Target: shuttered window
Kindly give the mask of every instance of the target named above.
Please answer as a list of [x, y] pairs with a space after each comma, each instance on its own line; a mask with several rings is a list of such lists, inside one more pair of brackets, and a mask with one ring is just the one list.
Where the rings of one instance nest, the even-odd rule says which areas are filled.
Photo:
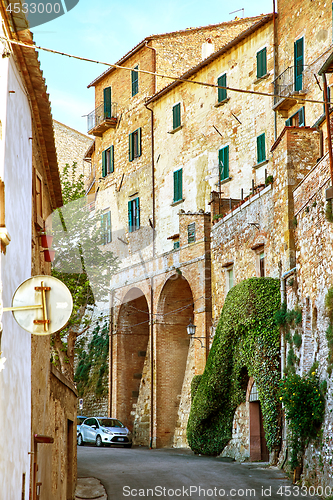
[[285, 125], [288, 126], [297, 126], [302, 127], [300, 126], [305, 126], [305, 108], [304, 106], [301, 108], [293, 115], [287, 120], [286, 119]]
[[304, 66], [304, 40], [305, 39], [301, 38], [294, 43], [294, 64], [295, 86], [295, 91], [298, 91], [302, 90], [302, 77]]
[[173, 129], [175, 129], [181, 126], [181, 106], [179, 102], [178, 104], [174, 105], [173, 108]]
[[189, 224], [187, 230], [188, 228], [188, 243], [191, 243], [196, 241], [195, 226], [195, 222], [192, 222], [194, 223]]
[[265, 141], [265, 133], [264, 133], [257, 137], [257, 162], [258, 164], [266, 160]]
[[106, 177], [109, 174], [114, 172], [114, 147], [113, 145], [108, 148], [102, 152], [102, 177]]
[[[223, 88], [218, 88], [218, 102], [220, 102], [224, 101], [227, 97], [227, 89]], [[225, 73], [218, 78], [217, 82], [218, 86], [226, 87], [227, 85], [227, 77], [226, 73]]]
[[112, 241], [111, 222], [111, 212], [109, 211], [101, 215], [101, 243], [104, 245], [109, 243]]
[[257, 52], [257, 78], [260, 78], [267, 74], [267, 52], [266, 48], [263, 49]]
[[138, 93], [139, 89], [138, 80], [138, 65], [134, 67], [134, 68], [131, 72], [132, 93], [132, 96], [134, 96]]
[[227, 179], [229, 176], [229, 146], [220, 149], [219, 152], [219, 169], [220, 181]]
[[133, 232], [139, 229], [140, 227], [140, 213], [139, 198], [135, 198], [135, 199], [129, 201], [128, 204], [128, 216], [129, 232]]
[[136, 158], [141, 156], [141, 128], [140, 128], [129, 134], [129, 161], [133, 161]]
[[182, 169], [179, 169], [173, 173], [174, 179], [174, 196], [173, 201], [176, 202], [182, 200], [183, 197], [182, 192]]
[[104, 92], [104, 118], [110, 118], [112, 117], [112, 113], [111, 96], [111, 87], [106, 87], [108, 88], [104, 88], [103, 94]]

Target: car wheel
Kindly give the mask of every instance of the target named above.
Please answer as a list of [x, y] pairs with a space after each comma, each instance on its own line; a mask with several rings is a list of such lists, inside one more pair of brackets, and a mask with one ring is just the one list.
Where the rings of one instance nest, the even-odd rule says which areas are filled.
[[124, 447], [127, 448], [131, 448], [132, 447], [132, 443], [128, 444], [125, 444]]
[[99, 434], [96, 438], [96, 445], [97, 447], [101, 447], [102, 445], [102, 440], [100, 435]]
[[78, 446], [83, 446], [84, 444], [84, 442], [81, 434], [79, 434], [77, 438], [77, 442]]

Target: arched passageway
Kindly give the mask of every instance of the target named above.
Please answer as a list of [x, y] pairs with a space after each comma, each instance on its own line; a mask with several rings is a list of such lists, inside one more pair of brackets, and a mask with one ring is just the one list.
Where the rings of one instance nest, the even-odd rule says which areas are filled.
[[250, 378], [247, 392], [249, 404], [249, 435], [250, 461], [269, 461], [269, 451], [267, 446], [263, 424], [263, 418], [259, 396], [256, 384], [253, 378]]
[[167, 447], [172, 445], [177, 422], [178, 412], [189, 347], [189, 337], [186, 330], [190, 317], [193, 321], [193, 297], [189, 284], [182, 276], [177, 274], [169, 279], [163, 287], [158, 304], [158, 310], [156, 336], [156, 447]]
[[137, 401], [146, 354], [149, 336], [149, 312], [147, 300], [141, 290], [137, 288], [133, 288], [125, 296], [119, 312], [115, 344], [116, 350], [115, 379], [116, 377], [116, 400], [117, 416], [131, 431], [133, 427], [133, 406]]

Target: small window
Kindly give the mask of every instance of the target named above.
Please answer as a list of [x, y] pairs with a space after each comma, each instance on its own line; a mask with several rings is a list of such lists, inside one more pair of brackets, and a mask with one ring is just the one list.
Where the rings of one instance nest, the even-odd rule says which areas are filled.
[[261, 252], [259, 255], [259, 273], [260, 277], [265, 277], [265, 256], [264, 252]]
[[[227, 89], [225, 88], [218, 88], [218, 102], [221, 102], [227, 99]], [[219, 77], [217, 81], [218, 87], [226, 87], [227, 85], [227, 77], [226, 73]]]
[[220, 149], [219, 152], [219, 169], [220, 181], [222, 181], [229, 178], [229, 146]]
[[190, 224], [189, 223], [187, 230], [188, 228], [188, 243], [191, 243], [196, 241], [195, 227], [195, 223], [194, 222]]
[[136, 158], [141, 156], [141, 127], [133, 132], [129, 135], [129, 161], [133, 161]]
[[173, 243], [173, 248], [176, 249], [180, 248], [180, 244], [179, 240], [175, 240]]
[[139, 229], [140, 227], [140, 214], [139, 199], [138, 197], [128, 202], [128, 214], [129, 232], [133, 232]]
[[266, 160], [265, 141], [265, 133], [264, 133], [257, 137], [257, 163], [259, 164]]
[[173, 202], [177, 202], [182, 200], [183, 195], [182, 194], [182, 169], [179, 169], [173, 173], [174, 179], [174, 195]]
[[111, 87], [107, 87], [103, 89], [104, 99], [104, 119], [113, 117], [112, 116], [112, 111], [111, 92]]
[[234, 274], [233, 267], [231, 267], [226, 270], [226, 283], [227, 293], [232, 287], [233, 289], [234, 283]]
[[102, 177], [106, 177], [109, 174], [114, 172], [114, 146], [112, 145], [107, 149], [102, 152]]
[[174, 130], [181, 126], [181, 106], [179, 102], [178, 104], [174, 105], [173, 108], [173, 130]]
[[257, 77], [258, 79], [266, 75], [267, 73], [267, 52], [266, 48], [263, 49], [257, 52]]
[[305, 126], [305, 110], [304, 106], [301, 108], [293, 115], [287, 120], [286, 119], [285, 125], [288, 126], [296, 126], [300, 127]]
[[111, 224], [111, 212], [109, 211], [101, 215], [101, 241], [103, 245], [110, 243], [112, 241]]
[[303, 84], [303, 80], [304, 58], [304, 37], [294, 42], [294, 73], [295, 91], [299, 91], [302, 90]]
[[137, 64], [131, 72], [132, 91], [132, 96], [134, 96], [138, 93], [139, 89], [138, 82], [138, 70], [139, 66]]

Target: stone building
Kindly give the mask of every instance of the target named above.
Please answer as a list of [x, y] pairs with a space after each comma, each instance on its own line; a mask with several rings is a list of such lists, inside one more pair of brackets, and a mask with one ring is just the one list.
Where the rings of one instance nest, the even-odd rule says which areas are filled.
[[[255, 97], [247, 99], [239, 94], [224, 95], [223, 89], [210, 89], [179, 82], [162, 88], [166, 80], [137, 71], [144, 70], [167, 74], [171, 71], [186, 79], [203, 79], [222, 86], [238, 86], [242, 67], [248, 72], [245, 85], [269, 92], [269, 76], [273, 71], [272, 15], [268, 15], [147, 38], [117, 63], [133, 69], [129, 72], [116, 69], [108, 70], [91, 84], [96, 87], [96, 109], [88, 118], [88, 130], [96, 137], [95, 150], [90, 154], [96, 170], [96, 206], [102, 213], [102, 232], [105, 244], [121, 258], [121, 271], [113, 277], [111, 285], [112, 294], [109, 411], [133, 429], [136, 443], [154, 446], [186, 446], [186, 426], [190, 405], [190, 385], [193, 375], [203, 371], [208, 353], [211, 331], [211, 305], [209, 236], [211, 221], [209, 206], [212, 190], [218, 197], [221, 186], [229, 198], [241, 199], [241, 179], [249, 190], [253, 182], [264, 182], [266, 159], [262, 156], [258, 162], [256, 136], [271, 130], [265, 108], [256, 123], [251, 119], [246, 124], [252, 154], [250, 159], [238, 155], [239, 143], [233, 142], [232, 131], [221, 139], [219, 129], [225, 128], [225, 120], [234, 113], [232, 128], [236, 129], [240, 122], [247, 119], [242, 107], [260, 106]], [[227, 174], [227, 163], [223, 175], [224, 186], [219, 181], [219, 163], [229, 147], [231, 158], [245, 166]], [[190, 320], [195, 321], [201, 342], [190, 341], [186, 329]], [[186, 48], [186, 57], [178, 58], [179, 47]], [[229, 190], [229, 182], [234, 176], [236, 184], [233, 190]]]
[[[76, 478], [76, 389], [50, 364], [50, 337], [33, 335], [22, 329], [9, 311], [3, 312], [3, 307], [11, 307], [13, 294], [20, 284], [34, 275], [49, 275], [51, 271], [46, 249], [42, 246], [41, 235], [45, 230], [45, 221], [51, 212], [62, 205], [61, 189], [54, 140], [51, 110], [45, 82], [40, 67], [36, 51], [2, 40], [0, 44], [2, 55], [0, 62], [0, 223], [1, 252], [0, 256], [1, 286], [0, 305], [1, 309], [0, 350], [6, 361], [0, 375], [0, 418], [5, 430], [1, 439], [0, 458], [1, 494], [3, 498], [21, 498], [25, 500], [73, 498]], [[33, 45], [33, 39], [23, 14], [10, 14], [2, 1], [0, 8], [1, 20], [1, 36], [11, 40]]]

